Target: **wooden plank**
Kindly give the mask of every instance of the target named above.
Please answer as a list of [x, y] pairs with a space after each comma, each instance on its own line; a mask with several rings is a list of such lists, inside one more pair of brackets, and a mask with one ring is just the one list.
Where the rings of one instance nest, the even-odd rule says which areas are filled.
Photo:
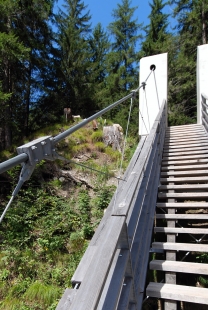
[[190, 184], [186, 185], [182, 184], [184, 185], [160, 185], [159, 187], [159, 191], [172, 189], [175, 190], [185, 190], [200, 189], [198, 190], [204, 189], [208, 189], [208, 184]]
[[168, 178], [162, 178], [160, 179], [160, 183], [167, 183], [171, 182], [180, 183], [195, 183], [208, 182], [208, 177], [202, 176], [200, 177], [183, 177], [179, 178], [181, 177], [171, 178], [172, 177]]
[[201, 159], [208, 158], [208, 153], [206, 150], [206, 154], [202, 154], [200, 153], [199, 155], [195, 155], [191, 154], [184, 156], [163, 156], [163, 162], [168, 161], [186, 160], [191, 159]]
[[171, 131], [166, 131], [166, 137], [165, 135], [166, 139], [168, 137], [177, 137], [186, 136], [190, 135], [189, 136], [193, 134], [204, 134], [205, 132], [204, 130], [200, 129], [193, 130], [193, 129], [188, 130], [188, 131], [184, 129], [185, 130]]
[[66, 289], [56, 308], [56, 310], [65, 310], [69, 309], [70, 306], [73, 300], [76, 295], [76, 293], [79, 291], [72, 289], [66, 288]]
[[188, 273], [195, 274], [201, 274], [208, 275], [208, 264], [199, 263], [195, 263], [176, 261], [172, 261], [158, 260], [154, 260], [150, 262], [150, 269], [153, 270], [169, 271], [176, 272]]
[[169, 144], [165, 144], [164, 147], [164, 149], [165, 151], [173, 149], [186, 148], [190, 148], [195, 147], [193, 148], [197, 147], [206, 146], [208, 145], [208, 141], [204, 141], [206, 142], [197, 143], [199, 142], [195, 143], [181, 143], [183, 144], [178, 143], [173, 145]]
[[190, 198], [190, 199], [197, 198], [202, 198], [200, 199], [207, 198], [208, 196], [208, 192], [193, 192], [187, 193], [181, 192], [183, 193], [158, 193], [158, 197], [161, 198]]
[[161, 170], [163, 171], [170, 170], [189, 170], [202, 169], [206, 169], [208, 168], [208, 164], [201, 165], [197, 164], [199, 165], [192, 165], [182, 166], [184, 165], [178, 166], [170, 165], [166, 166], [162, 166]]
[[185, 165], [197, 165], [201, 163], [208, 163], [208, 155], [207, 158], [201, 159], [185, 160], [174, 160], [162, 161], [162, 167], [166, 167], [170, 165], [174, 165], [174, 168], [178, 167], [176, 166]]
[[184, 155], [189, 154], [189, 151], [194, 151], [196, 152], [208, 150], [208, 146], [203, 146], [205, 147], [196, 147], [190, 148], [192, 147], [188, 148], [184, 148], [170, 149], [166, 149], [163, 151], [164, 155], [168, 153], [170, 154], [173, 153], [173, 155], [176, 153], [182, 152], [183, 154]]
[[185, 125], [176, 125], [167, 127], [167, 130], [171, 130], [183, 128], [192, 128], [190, 127], [196, 128], [200, 127], [201, 129], [202, 125], [200, 124], [187, 124]]
[[152, 297], [160, 298], [165, 299], [182, 301], [208, 305], [208, 289], [204, 288], [178, 285], [169, 284], [157, 283], [150, 282], [146, 290], [146, 295]]
[[183, 243], [179, 243], [161, 242], [153, 242], [152, 244], [152, 248], [155, 249], [171, 250], [180, 251], [185, 251], [202, 252], [208, 252], [208, 244], [201, 244]]
[[176, 203], [157, 203], [157, 207], [162, 208], [208, 208], [208, 203], [204, 202], [178, 202]]
[[208, 234], [208, 229], [204, 228], [186, 228], [170, 227], [155, 227], [154, 230], [155, 233], [165, 233], [176, 234], [180, 233], [193, 234]]
[[191, 142], [194, 143], [197, 141], [198, 142], [204, 142], [202, 141], [207, 142], [208, 140], [208, 139], [207, 135], [200, 135], [195, 137], [181, 138], [169, 139], [165, 139], [164, 143], [166, 143], [163, 145], [167, 146], [165, 145], [177, 145], [189, 143]]
[[156, 214], [156, 218], [159, 219], [173, 220], [171, 219], [179, 220], [208, 220], [208, 214]]
[[103, 243], [99, 245], [99, 248], [94, 256], [82, 282], [79, 289], [77, 294], [75, 297], [70, 309], [71, 310], [83, 309], [88, 310], [96, 309], [96, 306], [100, 298], [105, 281], [108, 275], [109, 270], [114, 257], [121, 232], [125, 224], [125, 217], [119, 216], [111, 216], [107, 223], [105, 232], [103, 232]]
[[198, 176], [202, 176], [200, 175], [204, 176], [208, 175], [208, 170], [190, 170], [192, 171], [186, 170], [188, 171], [175, 171], [173, 172], [169, 171], [161, 172], [161, 176], [190, 176], [188, 175], [193, 176], [191, 175]]
[[163, 159], [167, 158], [165, 157], [170, 157], [168, 158], [172, 157], [173, 159], [178, 156], [182, 156], [182, 157], [186, 158], [187, 155], [192, 155], [192, 156], [188, 158], [193, 158], [193, 155], [197, 154], [201, 155], [204, 154], [208, 154], [208, 150], [206, 149], [207, 150], [202, 150], [198, 149], [200, 150], [193, 150], [191, 153], [191, 151], [175, 152], [164, 152], [163, 155], [164, 156]]

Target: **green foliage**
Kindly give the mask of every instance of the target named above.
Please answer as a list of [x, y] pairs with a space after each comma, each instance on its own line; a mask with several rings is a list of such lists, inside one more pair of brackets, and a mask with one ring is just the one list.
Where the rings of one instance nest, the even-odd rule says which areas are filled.
[[44, 284], [39, 281], [36, 281], [28, 288], [24, 295], [24, 296], [27, 300], [31, 301], [35, 300], [36, 302], [41, 304], [42, 306], [46, 307], [52, 304], [52, 302], [58, 298], [60, 294], [60, 289], [53, 286], [48, 285]]
[[92, 142], [102, 142], [103, 140], [103, 132], [100, 130], [96, 130], [98, 131], [94, 131], [91, 136]]

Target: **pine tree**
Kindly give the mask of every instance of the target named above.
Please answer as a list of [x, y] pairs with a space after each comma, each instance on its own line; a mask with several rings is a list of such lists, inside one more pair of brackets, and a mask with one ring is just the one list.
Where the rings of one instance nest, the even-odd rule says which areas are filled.
[[99, 22], [93, 30], [92, 35], [89, 40], [89, 43], [91, 51], [91, 81], [93, 89], [92, 95], [93, 101], [96, 103], [94, 104], [99, 106], [99, 108], [103, 108], [105, 106], [106, 88], [107, 67], [107, 63], [106, 61], [110, 46], [110, 43], [108, 39], [108, 34], [105, 32], [100, 23]]
[[164, 7], [168, 4], [163, 2], [163, 0], [153, 0], [153, 4], [149, 3], [149, 4], [151, 8], [151, 12], [149, 16], [148, 16], [150, 20], [150, 24], [146, 27], [144, 29], [146, 33], [146, 37], [145, 40], [142, 45], [142, 49], [140, 53], [141, 58], [142, 57], [147, 56], [151, 56], [157, 54], [168, 52], [168, 49], [170, 36], [167, 31], [168, 23], [168, 14], [164, 14], [163, 11]]
[[60, 46], [60, 58], [61, 74], [60, 81], [61, 85], [60, 89], [61, 105], [63, 107], [70, 107], [73, 113], [84, 114], [88, 111], [88, 112], [93, 108], [90, 96], [91, 92], [90, 75], [90, 59], [91, 55], [89, 47], [89, 42], [88, 38], [91, 31], [91, 28], [89, 11], [85, 12], [87, 8], [81, 0], [65, 0], [66, 5], [65, 6], [66, 12], [60, 11], [58, 18], [58, 28], [59, 26], [58, 42]]
[[208, 15], [208, 5], [206, 1], [200, 0], [181, 0], [179, 1], [172, 1], [172, 4], [176, 4], [174, 12], [174, 17], [176, 17], [178, 21], [177, 29], [179, 35], [177, 45], [178, 54], [173, 65], [173, 76], [170, 85], [170, 104], [172, 112], [170, 116], [171, 124], [178, 124], [194, 122], [196, 121], [196, 72], [197, 50], [197, 46], [207, 43], [208, 26], [207, 28], [208, 23], [207, 19]]
[[[117, 8], [113, 10], [113, 15], [114, 21], [110, 24], [108, 28], [113, 38], [113, 41], [111, 46], [111, 50], [107, 58], [108, 72], [108, 76], [106, 80], [106, 86], [108, 91], [108, 95], [105, 102], [109, 104], [123, 97], [133, 89], [138, 86], [138, 80], [137, 57], [136, 49], [138, 42], [141, 37], [138, 33], [141, 27], [141, 25], [137, 23], [137, 19], [133, 19], [133, 16], [137, 7], [131, 7], [131, 2], [128, 0], [122, 0], [122, 3], [117, 5]], [[114, 109], [111, 113], [111, 117], [114, 117], [125, 129], [125, 123], [128, 115], [126, 105], [125, 106], [126, 112], [122, 108]], [[133, 121], [137, 124], [137, 118]]]
[[108, 56], [108, 70], [109, 74], [108, 85], [113, 98], [120, 97], [130, 90], [137, 84], [138, 79], [136, 66], [137, 62], [136, 45], [140, 37], [138, 34], [141, 25], [137, 23], [137, 20], [132, 18], [137, 7], [130, 7], [131, 3], [129, 0], [122, 0], [122, 3], [117, 5], [117, 8], [114, 10], [112, 15], [114, 19], [114, 22], [110, 23], [109, 28], [110, 32], [113, 37], [113, 42], [111, 47], [111, 51]]
[[13, 27], [14, 21], [16, 21], [15, 14], [18, 10], [17, 4], [12, 1], [9, 0], [5, 1], [0, 1], [0, 75], [1, 95], [0, 102], [1, 112], [0, 139], [0, 149], [10, 147], [12, 143], [12, 133], [16, 129], [15, 115], [17, 108], [16, 96], [18, 73], [17, 66], [22, 67], [27, 59], [29, 49], [24, 46], [24, 45], [15, 34]]

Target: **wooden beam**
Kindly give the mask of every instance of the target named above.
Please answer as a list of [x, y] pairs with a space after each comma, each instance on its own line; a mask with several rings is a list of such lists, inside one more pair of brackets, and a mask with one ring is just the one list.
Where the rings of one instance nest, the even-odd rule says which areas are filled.
[[208, 203], [206, 202], [184, 202], [186, 203], [182, 202], [170, 203], [164, 202], [166, 203], [157, 203], [157, 207], [162, 208], [208, 208]]
[[176, 251], [185, 251], [202, 252], [208, 252], [208, 244], [201, 244], [183, 243], [179, 243], [161, 242], [153, 242], [152, 244], [152, 248], [155, 249], [171, 250]]
[[208, 229], [206, 228], [188, 228], [164, 227], [155, 227], [154, 230], [155, 233], [165, 233], [176, 234], [180, 233], [193, 234], [208, 234]]
[[169, 271], [176, 272], [188, 273], [195, 274], [201, 274], [208, 275], [208, 264], [199, 263], [195, 263], [176, 261], [172, 261], [158, 260], [154, 260], [150, 262], [150, 269], [153, 270]]
[[[195, 287], [191, 287], [179, 285], [166, 284], [160, 283], [156, 283], [150, 282], [146, 290], [146, 292], [147, 296], [165, 299], [175, 300], [189, 302], [208, 305], [208, 289], [204, 288]], [[200, 309], [199, 306], [198, 309]]]

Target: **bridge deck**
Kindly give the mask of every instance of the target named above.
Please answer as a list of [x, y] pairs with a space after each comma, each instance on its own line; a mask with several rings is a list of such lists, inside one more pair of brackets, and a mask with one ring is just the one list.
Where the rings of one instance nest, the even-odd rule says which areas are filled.
[[[207, 134], [202, 125], [188, 125], [184, 126], [177, 126], [168, 128], [166, 133], [161, 171], [160, 185], [158, 189], [158, 197], [155, 232], [157, 241], [152, 243], [152, 250], [156, 252], [160, 249], [164, 250], [164, 254], [159, 253], [155, 254], [156, 259], [150, 262], [150, 269], [159, 270], [165, 283], [150, 283], [147, 288], [146, 292], [148, 296], [160, 298], [165, 300], [165, 309], [169, 309], [167, 305], [169, 300], [172, 300], [171, 309], [177, 309], [177, 301], [189, 302], [208, 305], [208, 289], [196, 286], [199, 274], [208, 275], [208, 265], [204, 263], [196, 263], [196, 257], [202, 252], [208, 253], [208, 242], [206, 236], [208, 233], [208, 195], [207, 191], [208, 187], [208, 143]], [[191, 279], [187, 274], [195, 274], [195, 284]], [[182, 262], [185, 258], [188, 262]]]

